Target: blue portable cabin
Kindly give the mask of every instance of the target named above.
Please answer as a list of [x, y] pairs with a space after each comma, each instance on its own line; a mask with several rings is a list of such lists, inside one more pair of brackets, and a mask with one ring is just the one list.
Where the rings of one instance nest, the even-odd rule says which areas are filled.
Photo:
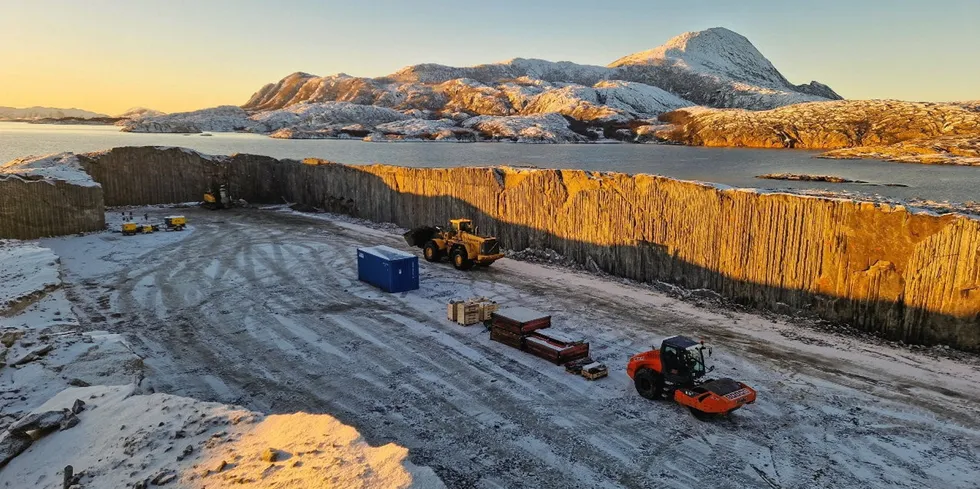
[[418, 257], [413, 254], [401, 251], [387, 246], [380, 245], [372, 247], [357, 249], [358, 278], [387, 292], [393, 293], [419, 289], [419, 270]]

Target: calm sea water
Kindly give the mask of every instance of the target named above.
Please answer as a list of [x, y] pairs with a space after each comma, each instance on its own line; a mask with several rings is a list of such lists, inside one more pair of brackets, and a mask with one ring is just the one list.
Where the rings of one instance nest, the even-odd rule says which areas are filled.
[[[725, 149], [651, 145], [608, 144], [590, 145], [541, 145], [498, 143], [368, 143], [356, 140], [280, 140], [252, 134], [216, 133], [210, 137], [195, 135], [121, 133], [113, 126], [40, 125], [21, 123], [0, 122], [0, 163], [19, 157], [66, 151], [85, 152], [121, 146], [182, 146], [210, 154], [248, 153], [294, 159], [315, 157], [348, 164], [380, 163], [407, 166], [432, 167], [507, 165], [531, 165], [544, 168], [564, 168], [658, 174], [682, 179], [715, 182], [737, 187], [811, 189], [842, 191], [904, 199], [919, 198], [940, 201], [962, 202], [980, 200], [980, 168], [892, 163], [872, 160], [848, 161], [816, 159], [813, 152], [790, 150]], [[901, 184], [909, 187], [898, 187], [763, 180], [755, 177], [767, 173], [800, 173], [830, 175], [881, 184]]]

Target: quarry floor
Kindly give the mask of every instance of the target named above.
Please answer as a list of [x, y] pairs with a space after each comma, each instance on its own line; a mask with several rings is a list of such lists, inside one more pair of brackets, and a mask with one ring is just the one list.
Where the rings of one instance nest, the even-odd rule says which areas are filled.
[[[955, 360], [803, 328], [775, 318], [688, 303], [618, 279], [505, 259], [490, 268], [466, 272], [420, 260], [421, 290], [389, 295], [356, 280], [355, 247], [379, 244], [408, 249], [395, 229], [365, 225], [334, 216], [303, 216], [280, 209], [219, 211], [179, 209], [191, 222], [188, 231], [129, 237], [108, 233], [42, 240], [61, 257], [69, 296], [83, 328], [123, 334], [147, 366], [142, 388], [237, 405], [268, 413], [328, 413], [356, 429], [375, 447], [391, 441], [409, 449], [412, 462], [432, 467], [448, 487], [508, 488], [629, 487], [836, 487], [975, 487], [980, 471], [980, 369], [975, 362]], [[723, 420], [700, 422], [679, 405], [640, 399], [625, 372], [626, 359], [676, 333], [701, 337], [713, 345], [714, 376], [739, 378], [759, 391], [759, 401]], [[462, 327], [445, 320], [446, 303], [451, 299], [485, 295], [506, 306], [521, 305], [552, 314], [554, 327], [589, 339], [594, 357], [610, 366], [610, 377], [591, 383], [545, 361], [491, 341], [481, 325]], [[174, 209], [134, 209], [158, 221]]]

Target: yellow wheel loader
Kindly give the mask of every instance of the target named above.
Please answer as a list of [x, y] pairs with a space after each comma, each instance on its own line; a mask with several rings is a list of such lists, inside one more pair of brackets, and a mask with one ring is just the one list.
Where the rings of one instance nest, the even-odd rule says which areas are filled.
[[201, 206], [207, 209], [213, 210], [222, 209], [227, 209], [232, 207], [232, 202], [225, 185], [220, 185], [219, 189], [216, 192], [213, 188], [207, 190], [204, 194]]
[[488, 266], [504, 256], [496, 237], [480, 236], [477, 230], [469, 219], [455, 219], [450, 221], [450, 227], [428, 226], [414, 229], [403, 235], [410, 246], [415, 246], [423, 249], [425, 260], [432, 262], [438, 262], [444, 257], [449, 257], [454, 267], [461, 270], [468, 270], [475, 266]]

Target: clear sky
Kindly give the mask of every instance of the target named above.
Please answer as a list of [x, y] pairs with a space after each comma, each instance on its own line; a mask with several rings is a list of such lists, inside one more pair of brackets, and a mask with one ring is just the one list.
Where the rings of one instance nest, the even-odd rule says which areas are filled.
[[895, 98], [911, 100], [980, 100], [980, 0], [821, 0], [705, 0], [695, 1], [621, 0], [605, 2], [595, 0], [375, 1], [290, 0], [281, 2], [250, 0], [0, 0], [0, 105], [74, 107], [114, 114], [136, 105], [172, 112], [225, 104], [241, 105], [260, 87], [298, 70], [321, 75], [340, 73], [377, 77], [414, 63], [431, 62], [463, 66], [521, 57], [604, 65], [624, 55], [654, 47], [679, 33], [722, 25], [746, 36], [795, 84], [817, 80], [831, 86], [846, 98]]

